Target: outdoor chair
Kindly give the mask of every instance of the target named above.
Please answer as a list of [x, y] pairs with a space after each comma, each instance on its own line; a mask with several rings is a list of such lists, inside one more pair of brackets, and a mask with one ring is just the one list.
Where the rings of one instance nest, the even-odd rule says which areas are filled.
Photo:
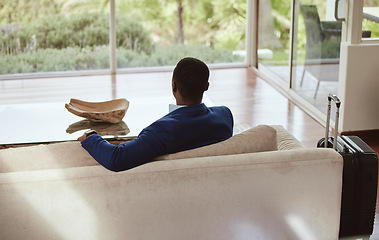
[[[306, 72], [310, 73], [313, 77], [317, 79], [317, 84], [314, 96], [316, 98], [321, 81], [338, 81], [339, 66], [340, 48], [342, 26], [342, 22], [334, 21], [321, 21], [318, 13], [317, 6], [313, 5], [305, 5], [300, 2], [300, 8], [304, 21], [306, 33], [306, 41], [305, 48], [306, 50], [304, 66], [301, 78], [300, 86], [302, 86], [304, 78]], [[362, 31], [362, 37], [371, 38], [371, 31]]]
[[321, 81], [338, 81], [338, 72], [340, 48], [342, 23], [335, 21], [320, 21], [318, 11], [316, 5], [306, 5], [300, 4], [300, 8], [304, 21], [306, 33], [306, 41], [305, 48], [306, 50], [304, 66], [301, 78], [300, 87], [303, 83], [305, 74], [307, 72], [317, 79], [317, 84], [314, 96], [316, 98], [319, 87]]

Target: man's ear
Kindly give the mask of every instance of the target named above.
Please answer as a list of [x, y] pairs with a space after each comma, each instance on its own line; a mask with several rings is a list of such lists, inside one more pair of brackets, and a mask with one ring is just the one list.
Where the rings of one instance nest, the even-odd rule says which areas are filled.
[[207, 82], [207, 84], [204, 90], [205, 91], [207, 91], [209, 88], [209, 82]]
[[177, 91], [177, 87], [175, 81], [172, 81], [172, 91], [175, 92]]

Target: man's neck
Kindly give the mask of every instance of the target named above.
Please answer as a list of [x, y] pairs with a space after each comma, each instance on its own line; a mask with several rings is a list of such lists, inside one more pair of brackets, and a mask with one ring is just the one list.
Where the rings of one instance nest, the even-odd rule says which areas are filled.
[[199, 104], [202, 102], [191, 102], [193, 101], [185, 102], [187, 101], [179, 102], [177, 100], [176, 105], [183, 106], [187, 106], [192, 105]]
[[200, 99], [196, 101], [185, 100], [181, 98], [176, 98], [176, 104], [181, 106], [185, 106], [199, 104], [202, 102], [202, 99]]
[[179, 91], [173, 91], [173, 94], [176, 100], [176, 104], [181, 106], [185, 106], [198, 104], [202, 103], [202, 96], [198, 99], [194, 100], [190, 99], [187, 99], [183, 98]]

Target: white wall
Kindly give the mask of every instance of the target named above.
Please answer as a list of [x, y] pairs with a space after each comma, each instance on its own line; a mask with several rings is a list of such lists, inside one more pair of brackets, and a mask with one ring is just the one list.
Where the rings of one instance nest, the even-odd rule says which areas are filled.
[[379, 44], [353, 44], [345, 42], [341, 44], [340, 72], [339, 87], [339, 96], [342, 102], [341, 108], [340, 131], [353, 131], [379, 129], [379, 48]]
[[338, 94], [342, 103], [341, 107], [340, 124], [339, 130], [343, 132], [348, 131], [355, 131], [379, 129], [379, 39], [362, 40], [361, 30], [362, 32], [363, 4], [363, 0], [345, 0], [347, 4], [346, 12], [341, 14], [346, 16], [346, 21], [343, 22], [343, 30], [340, 57], [340, 70]]

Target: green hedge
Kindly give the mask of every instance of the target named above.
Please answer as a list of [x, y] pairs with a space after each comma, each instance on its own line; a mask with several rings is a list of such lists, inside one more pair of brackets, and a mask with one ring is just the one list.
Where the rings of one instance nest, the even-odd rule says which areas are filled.
[[[11, 54], [16, 54], [34, 51], [41, 49], [64, 49], [68, 47], [76, 47], [83, 48], [107, 45], [109, 44], [109, 16], [104, 14], [83, 14], [79, 15], [73, 15], [68, 17], [61, 15], [54, 15], [42, 18], [29, 25], [11, 24], [1, 27], [0, 36], [0, 51], [2, 55]], [[124, 16], [118, 16], [116, 19], [117, 46], [134, 50], [140, 52], [151, 53], [153, 49], [153, 45], [149, 34], [146, 32], [141, 24]]]
[[200, 59], [208, 63], [217, 63], [240, 62], [244, 61], [243, 57], [237, 55], [233, 55], [232, 51], [229, 50], [215, 49], [208, 47], [196, 45], [174, 45], [169, 47], [156, 49], [156, 51], [150, 55], [142, 53], [136, 53], [132, 51], [118, 48], [117, 53], [117, 64], [119, 68], [134, 67], [157, 66], [170, 66], [175, 65], [181, 58], [186, 57], [195, 57]]

